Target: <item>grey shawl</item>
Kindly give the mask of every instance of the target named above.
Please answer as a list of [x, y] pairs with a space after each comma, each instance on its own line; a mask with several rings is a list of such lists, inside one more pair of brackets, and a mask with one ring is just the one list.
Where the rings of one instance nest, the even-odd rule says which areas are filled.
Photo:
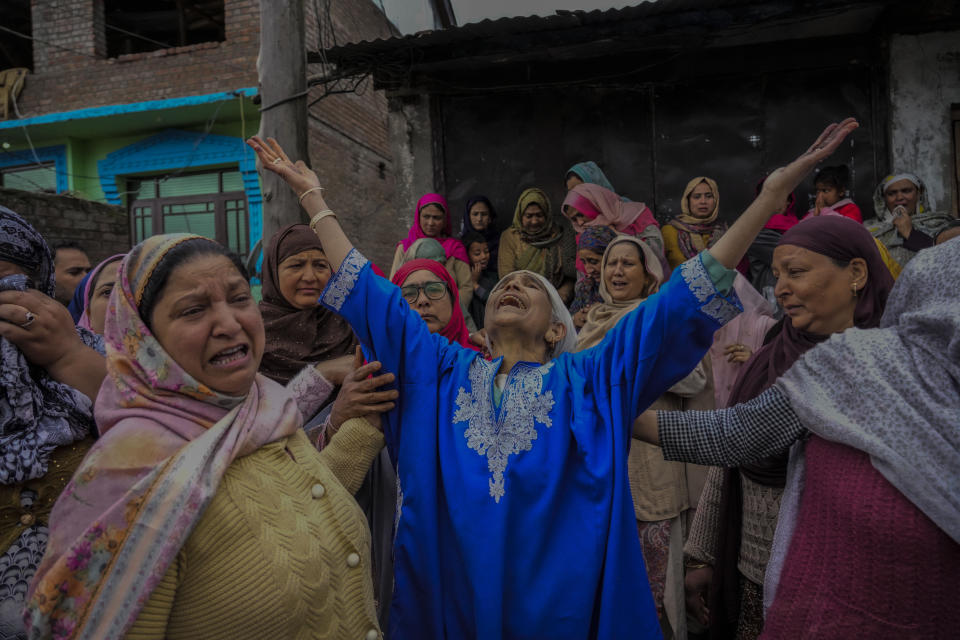
[[[875, 469], [952, 538], [960, 544], [960, 237], [918, 253], [902, 273], [890, 295], [879, 329], [849, 329], [807, 352], [775, 383], [786, 395], [805, 428], [831, 441], [842, 443], [867, 453]], [[803, 443], [794, 447], [765, 587], [765, 602], [772, 602], [796, 519], [797, 508], [804, 481]]]

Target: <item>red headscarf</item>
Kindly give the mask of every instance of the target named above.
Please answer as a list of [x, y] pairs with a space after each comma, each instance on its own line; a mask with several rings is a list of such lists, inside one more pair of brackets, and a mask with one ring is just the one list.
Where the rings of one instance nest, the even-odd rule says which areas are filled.
[[402, 286], [409, 275], [416, 271], [427, 270], [439, 277], [446, 285], [451, 298], [452, 310], [450, 319], [446, 326], [438, 333], [446, 338], [452, 343], [457, 343], [464, 347], [477, 351], [481, 350], [469, 341], [470, 333], [466, 325], [460, 305], [457, 285], [443, 264], [431, 259], [414, 259], [401, 266], [394, 275], [391, 281], [398, 286]]
[[416, 240], [428, 237], [422, 230], [420, 222], [420, 212], [424, 207], [432, 204], [441, 207], [445, 216], [443, 236], [434, 238], [443, 246], [447, 258], [456, 258], [469, 265], [469, 259], [462, 243], [457, 239], [451, 236], [451, 223], [448, 204], [443, 196], [433, 193], [429, 193], [420, 198], [417, 204], [414, 225], [410, 228], [407, 238], [401, 241], [403, 251], [408, 251], [410, 247]]

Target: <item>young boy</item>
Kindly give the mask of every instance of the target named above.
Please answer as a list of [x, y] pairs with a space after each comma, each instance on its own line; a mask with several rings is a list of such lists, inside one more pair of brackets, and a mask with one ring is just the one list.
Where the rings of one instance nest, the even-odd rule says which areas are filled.
[[470, 232], [463, 237], [462, 241], [469, 257], [474, 294], [469, 307], [470, 314], [479, 330], [483, 328], [486, 303], [489, 293], [498, 281], [496, 269], [489, 269], [490, 253], [487, 242], [483, 235], [477, 232]]
[[816, 192], [815, 206], [805, 215], [803, 219], [813, 216], [826, 215], [840, 215], [851, 219], [858, 223], [863, 223], [862, 213], [859, 208], [847, 195], [850, 177], [848, 168], [844, 165], [824, 167], [817, 173], [814, 184]]

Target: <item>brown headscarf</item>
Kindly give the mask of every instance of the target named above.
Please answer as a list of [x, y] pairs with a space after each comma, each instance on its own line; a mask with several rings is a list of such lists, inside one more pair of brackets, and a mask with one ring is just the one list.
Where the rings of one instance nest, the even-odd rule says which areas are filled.
[[266, 331], [266, 345], [259, 372], [284, 385], [306, 366], [337, 357], [353, 353], [357, 341], [348, 323], [342, 317], [319, 304], [307, 309], [298, 309], [285, 299], [280, 290], [278, 268], [283, 259], [311, 249], [323, 250], [321, 243], [313, 231], [305, 224], [294, 224], [283, 228], [272, 237], [264, 254], [262, 294], [263, 298], [259, 305]]
[[[588, 313], [586, 323], [578, 334], [576, 352], [592, 347], [602, 341], [608, 331], [614, 327], [622, 317], [635, 308], [649, 296], [656, 292], [665, 279], [663, 268], [656, 252], [643, 241], [633, 236], [620, 235], [610, 242], [605, 251], [601, 263], [599, 292], [603, 302], [594, 305]], [[606, 286], [604, 274], [612, 248], [623, 243], [631, 243], [636, 246], [640, 254], [646, 274], [647, 284], [641, 297], [624, 301], [614, 301]]]

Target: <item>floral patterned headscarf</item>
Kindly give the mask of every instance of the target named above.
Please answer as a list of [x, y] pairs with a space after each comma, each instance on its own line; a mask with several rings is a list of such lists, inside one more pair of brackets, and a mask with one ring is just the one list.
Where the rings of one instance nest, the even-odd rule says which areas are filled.
[[105, 324], [108, 375], [96, 400], [95, 415], [102, 434], [57, 502], [51, 514], [49, 546], [29, 592], [25, 620], [31, 637], [76, 638], [121, 638], [136, 619], [142, 607], [197, 523], [231, 461], [299, 429], [302, 421], [294, 399], [285, 388], [258, 374], [247, 396], [233, 397], [220, 394], [189, 375], [173, 360], [147, 326], [139, 311], [146, 287], [169, 252], [186, 241], [212, 242], [187, 234], [155, 236], [136, 246], [121, 264], [118, 284], [110, 299]]

